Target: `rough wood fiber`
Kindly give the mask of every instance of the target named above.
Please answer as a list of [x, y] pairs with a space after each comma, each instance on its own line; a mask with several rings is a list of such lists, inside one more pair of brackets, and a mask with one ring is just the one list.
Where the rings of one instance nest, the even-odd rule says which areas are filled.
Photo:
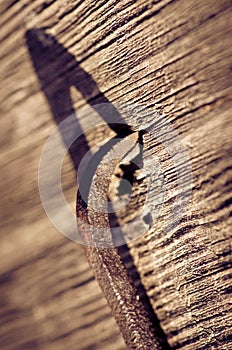
[[[181, 0], [177, 1], [99, 1], [95, 4], [84, 1], [21, 1], [1, 2], [0, 34], [1, 38], [0, 74], [1, 78], [1, 131], [2, 165], [1, 198], [2, 225], [1, 242], [2, 304], [1, 349], [65, 349], [122, 349], [124, 346], [103, 299], [86, 265], [80, 248], [60, 236], [51, 225], [41, 207], [37, 185], [37, 169], [42, 146], [55, 124], [51, 111], [34, 69], [24, 36], [28, 29], [42, 27], [69, 51], [85, 71], [92, 77], [99, 89], [110, 102], [137, 102], [153, 106], [170, 120], [188, 149], [191, 158], [194, 187], [187, 217], [173, 230], [164, 234], [162, 228], [156, 230], [152, 229], [140, 240], [131, 244], [131, 253], [152, 305], [170, 344], [175, 349], [232, 349], [230, 338], [229, 304], [231, 261], [230, 253], [231, 215], [231, 104], [232, 91], [231, 86], [231, 1], [222, 0], [218, 1]], [[145, 140], [145, 156], [150, 157], [154, 154], [159, 157], [167, 179], [171, 170], [162, 148], [157, 142], [148, 136]], [[75, 177], [71, 162], [67, 160], [64, 169], [64, 181], [65, 193], [74, 208], [75, 196]], [[74, 88], [71, 92], [74, 110], [87, 105], [86, 99], [93, 104], [102, 100], [98, 90], [85, 97]], [[75, 67], [64, 64], [62, 74], [51, 72], [51, 91], [64, 82], [63, 76], [72, 76]], [[168, 209], [168, 202], [159, 220], [161, 228]], [[64, 53], [60, 52], [56, 61], [62, 62]]]

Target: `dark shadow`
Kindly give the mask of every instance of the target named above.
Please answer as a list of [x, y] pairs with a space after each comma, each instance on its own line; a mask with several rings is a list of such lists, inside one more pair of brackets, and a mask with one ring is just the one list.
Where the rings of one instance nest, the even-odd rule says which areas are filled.
[[[26, 40], [27, 44], [35, 70], [39, 79], [41, 87], [45, 95], [48, 102], [55, 121], [58, 125], [64, 120], [75, 113], [72, 103], [70, 92], [70, 87], [73, 86], [79, 91], [90, 106], [94, 109], [97, 104], [104, 103], [109, 103], [109, 100], [102, 94], [97, 85], [90, 75], [82, 69], [72, 54], [59, 43], [54, 37], [50, 35], [42, 28], [29, 29], [26, 33]], [[112, 109], [109, 116], [109, 108], [105, 109], [101, 107], [101, 116], [104, 122], [108, 124], [116, 134], [127, 135], [132, 132], [130, 128], [125, 122], [115, 107], [111, 104]], [[87, 143], [84, 136], [80, 136], [73, 144], [69, 150], [75, 168], [76, 170], [82, 157], [88, 150]], [[73, 127], [81, 130], [80, 126], [74, 118], [73, 121]], [[112, 121], [112, 115], [115, 121], [114, 124], [107, 122], [110, 118]], [[62, 135], [65, 143], [66, 143], [65, 135]]]
[[[110, 103], [104, 95], [99, 89], [96, 83], [90, 75], [82, 69], [72, 54], [66, 49], [52, 36], [46, 33], [45, 28], [35, 28], [26, 31], [26, 41], [33, 65], [43, 91], [49, 104], [54, 119], [57, 125], [75, 113], [72, 103], [70, 92], [70, 87], [73, 86], [78, 90], [89, 105], [98, 112], [102, 118], [120, 138], [129, 134], [133, 131], [125, 122], [116, 108], [111, 105], [111, 110], [115, 123], [109, 123], [109, 117], [112, 121], [112, 116], [109, 116], [109, 109], [104, 110], [103, 108], [99, 111], [95, 106], [101, 103]], [[159, 323], [154, 313], [131, 256], [128, 247], [125, 245], [117, 249], [127, 269], [128, 273], [138, 292], [151, 321], [156, 327]], [[81, 135], [72, 145], [69, 149], [69, 153], [75, 169], [77, 170], [81, 160], [89, 149], [84, 135]], [[97, 167], [89, 165], [88, 170], [88, 178], [85, 177], [84, 182], [87, 194], [93, 175]], [[99, 164], [100, 160], [108, 151], [112, 146], [113, 140], [100, 149], [97, 155], [98, 162], [94, 161], [90, 163], [94, 164]], [[72, 124], [73, 132], [82, 130], [77, 119], [73, 117]], [[63, 141], [67, 145], [66, 135], [61, 130]], [[161, 337], [163, 332], [160, 328]], [[115, 216], [112, 220], [116, 220]]]

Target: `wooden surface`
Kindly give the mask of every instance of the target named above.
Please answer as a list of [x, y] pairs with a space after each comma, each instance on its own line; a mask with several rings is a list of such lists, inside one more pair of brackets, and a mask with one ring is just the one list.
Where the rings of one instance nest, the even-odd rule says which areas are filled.
[[[41, 206], [37, 182], [38, 163], [44, 143], [60, 118], [59, 110], [66, 114], [101, 101], [142, 103], [155, 109], [172, 123], [189, 152], [192, 167], [193, 187], [191, 202], [184, 220], [170, 231], [164, 233], [162, 228], [170, 203], [166, 202], [158, 223], [142, 238], [130, 244], [130, 251], [154, 311], [158, 318], [171, 347], [175, 349], [231, 349], [230, 335], [230, 318], [231, 229], [231, 151], [232, 118], [231, 59], [232, 54], [231, 1], [170, 0], [158, 1], [100, 1], [96, 3], [71, 1], [1, 1], [0, 33], [1, 121], [1, 247], [1, 328], [0, 349], [124, 349], [125, 345], [104, 298], [88, 267], [81, 247], [65, 238], [52, 226]], [[56, 61], [52, 66], [36, 67], [30, 50], [33, 46], [26, 33], [34, 28], [41, 28], [56, 40]], [[170, 163], [162, 147], [148, 135], [145, 139], [145, 157], [157, 156], [170, 187], [172, 183]], [[74, 211], [76, 195], [75, 174], [71, 160], [66, 158], [63, 173], [63, 187], [67, 198]], [[67, 90], [71, 91], [71, 105]], [[47, 81], [49, 86], [42, 85]]]

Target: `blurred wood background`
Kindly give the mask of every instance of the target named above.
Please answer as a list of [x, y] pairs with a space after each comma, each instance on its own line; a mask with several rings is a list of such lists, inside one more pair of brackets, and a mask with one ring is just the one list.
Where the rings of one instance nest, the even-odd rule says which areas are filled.
[[[1, 255], [0, 349], [63, 349], [114, 350], [125, 349], [125, 345], [107, 304], [89, 268], [81, 247], [65, 238], [53, 227], [41, 206], [37, 181], [38, 165], [43, 145], [56, 124], [54, 117], [54, 105], [62, 106], [63, 77], [74, 75], [74, 66], [61, 63], [67, 53], [76, 59], [83, 72], [90, 75], [98, 88], [86, 97], [74, 85], [70, 90], [73, 111], [99, 101], [99, 90], [109, 102], [132, 102], [144, 104], [156, 110], [170, 121], [188, 150], [192, 165], [193, 191], [186, 217], [173, 230], [163, 233], [162, 228], [170, 203], [166, 201], [163, 214], [159, 217], [158, 222], [145, 236], [130, 244], [130, 252], [152, 306], [173, 349], [232, 349], [230, 324], [231, 262], [231, 175], [232, 95], [231, 82], [232, 58], [231, 0], [168, 0], [110, 1], [36, 0], [0, 1], [0, 67], [1, 89], [0, 94], [1, 126]], [[50, 83], [52, 93], [59, 86], [59, 96], [52, 95], [54, 104], [49, 103], [32, 61], [26, 37], [28, 30], [42, 28], [66, 49], [57, 53], [56, 59], [63, 71]], [[71, 160], [66, 156], [63, 169], [63, 184], [65, 195], [74, 212], [76, 195], [75, 174]], [[170, 185], [172, 180], [169, 162], [156, 139], [147, 139], [147, 156], [157, 155]], [[87, 77], [83, 73], [78, 84], [85, 86]]]

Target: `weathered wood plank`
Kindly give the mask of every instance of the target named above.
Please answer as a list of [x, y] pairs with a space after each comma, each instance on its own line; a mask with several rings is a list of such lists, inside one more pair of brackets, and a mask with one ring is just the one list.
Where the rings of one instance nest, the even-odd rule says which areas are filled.
[[110, 316], [109, 309], [89, 269], [82, 251], [78, 246], [64, 239], [59, 241], [54, 234], [53, 247], [45, 249], [39, 253], [37, 249], [33, 248], [34, 257], [27, 260], [27, 252], [25, 248], [24, 252], [25, 258], [20, 265], [16, 265], [13, 269], [5, 271], [1, 280], [1, 335], [0, 339], [1, 349], [45, 349], [52, 348], [63, 349], [67, 347], [74, 349], [100, 349], [107, 348], [113, 339], [112, 348], [117, 349], [125, 348], [117, 330], [114, 319]]
[[[43, 144], [55, 125], [51, 111], [33, 66], [24, 35], [28, 29], [43, 27], [68, 51], [56, 53], [58, 71], [45, 69], [50, 81], [50, 91], [55, 91], [60, 84], [59, 98], [67, 76], [77, 79], [82, 90], [71, 88], [72, 108], [77, 111], [82, 107], [102, 101], [99, 91], [111, 102], [133, 102], [148, 105], [165, 115], [178, 132], [190, 155], [194, 187], [187, 217], [171, 231], [165, 233], [161, 230], [171, 203], [165, 202], [164, 210], [157, 223], [143, 238], [130, 244], [131, 253], [152, 305], [171, 346], [182, 349], [229, 349], [229, 296], [231, 264], [230, 250], [231, 200], [231, 99], [232, 95], [231, 86], [231, 0], [213, 1], [142, 1], [135, 2], [99, 1], [95, 4], [75, 1], [25, 1], [1, 2], [0, 32], [1, 42], [0, 73], [2, 86], [0, 95], [1, 111], [1, 132], [2, 168], [1, 195], [2, 199], [1, 270], [3, 276], [1, 309], [3, 317], [1, 349], [48, 349], [52, 347], [78, 349], [122, 349], [124, 346], [104, 300], [85, 262], [81, 249], [58, 234], [49, 222], [40, 204], [37, 182], [37, 168]], [[172, 181], [169, 159], [161, 146], [148, 135], [145, 139], [144, 157], [157, 156], [170, 186]], [[68, 158], [64, 168], [64, 181], [65, 193], [74, 210], [75, 204], [75, 172]], [[77, 68], [66, 62], [67, 52], [74, 57], [81, 69], [91, 76], [98, 89], [87, 93], [85, 77], [77, 75]], [[88, 135], [94, 144], [94, 136]]]

